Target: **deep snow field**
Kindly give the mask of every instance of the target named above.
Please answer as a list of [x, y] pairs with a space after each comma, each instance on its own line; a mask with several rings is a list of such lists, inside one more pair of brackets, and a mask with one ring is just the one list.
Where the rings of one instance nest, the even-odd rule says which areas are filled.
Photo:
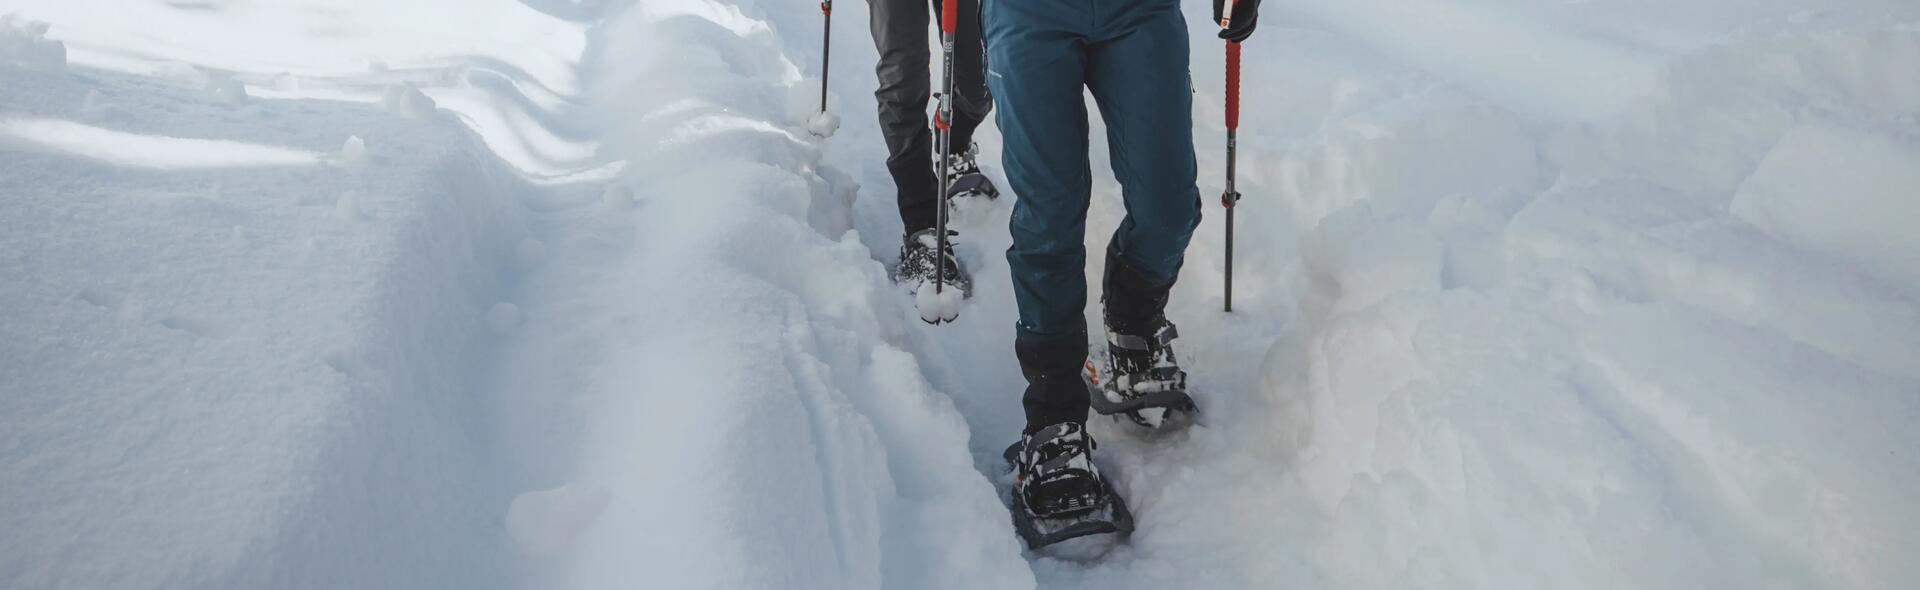
[[[1221, 313], [1222, 216], [1212, 198], [1170, 310], [1206, 422], [1179, 436], [1147, 442], [1098, 420], [1099, 456], [1140, 519], [1133, 538], [1094, 558], [1023, 552], [1006, 517], [999, 452], [1021, 428], [1005, 227], [1014, 196], [960, 211], [960, 249], [978, 284], [956, 324], [928, 327], [886, 275], [901, 233], [875, 116], [866, 2], [836, 3], [830, 104], [842, 127], [825, 139], [807, 132], [819, 92], [821, 13], [809, 0], [0, 0], [0, 588], [1920, 588], [1920, 150], [1920, 4], [1909, 0], [1269, 0], [1245, 56], [1235, 313]], [[1202, 1], [1188, 0], [1203, 194], [1219, 193], [1224, 165], [1221, 53]], [[1090, 250], [1098, 252], [1122, 214], [1096, 117]], [[982, 164], [1001, 184], [997, 129], [981, 136]]]

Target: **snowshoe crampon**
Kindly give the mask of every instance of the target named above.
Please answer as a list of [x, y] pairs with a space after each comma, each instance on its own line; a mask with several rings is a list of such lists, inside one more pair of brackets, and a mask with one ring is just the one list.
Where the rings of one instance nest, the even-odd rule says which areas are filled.
[[1173, 364], [1169, 342], [1178, 335], [1171, 323], [1166, 325], [1153, 336], [1156, 351], [1164, 351], [1164, 359], [1156, 359], [1147, 363], [1152, 369], [1129, 372], [1117, 364], [1111, 349], [1132, 346], [1143, 351], [1150, 346], [1144, 339], [1110, 335], [1111, 345], [1091, 347], [1083, 373], [1090, 384], [1090, 406], [1098, 413], [1120, 419], [1151, 432], [1169, 432], [1184, 429], [1197, 419], [1198, 407], [1187, 391], [1186, 374]]
[[[951, 239], [942, 248], [935, 230], [929, 229], [913, 233], [904, 239], [899, 262], [892, 271], [892, 277], [912, 298], [922, 321], [936, 325], [957, 320], [961, 301], [970, 296], [972, 285], [970, 277], [954, 253]], [[948, 231], [948, 237], [956, 236], [957, 232]]]
[[[1098, 478], [1102, 491], [1100, 500], [1087, 505], [1040, 515], [1028, 506], [1017, 486], [1010, 490], [1012, 507], [1011, 512], [1016, 531], [1030, 550], [1037, 550], [1069, 540], [1101, 534], [1130, 535], [1134, 528], [1134, 519], [1125, 502], [1106, 478]], [[1018, 473], [1018, 455], [1022, 447], [1022, 442], [1015, 442], [1002, 454], [1009, 468]]]

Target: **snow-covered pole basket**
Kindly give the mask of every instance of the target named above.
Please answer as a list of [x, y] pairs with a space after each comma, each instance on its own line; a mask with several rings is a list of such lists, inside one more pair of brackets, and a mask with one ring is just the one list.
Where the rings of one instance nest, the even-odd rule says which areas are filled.
[[807, 127], [810, 132], [819, 137], [830, 137], [836, 131], [840, 123], [839, 118], [828, 111], [828, 88], [830, 69], [831, 29], [832, 0], [822, 0], [819, 5], [823, 18], [823, 49], [822, 53], [819, 108], [808, 120]]

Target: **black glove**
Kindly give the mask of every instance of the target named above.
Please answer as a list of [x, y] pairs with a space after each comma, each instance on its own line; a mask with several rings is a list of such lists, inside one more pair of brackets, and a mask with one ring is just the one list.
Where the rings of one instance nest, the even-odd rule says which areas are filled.
[[[1223, 39], [1229, 40], [1237, 43], [1245, 40], [1251, 36], [1257, 24], [1260, 0], [1235, 0], [1229, 26], [1221, 31], [1218, 36]], [[1213, 13], [1216, 25], [1223, 18], [1224, 0], [1213, 0]]]

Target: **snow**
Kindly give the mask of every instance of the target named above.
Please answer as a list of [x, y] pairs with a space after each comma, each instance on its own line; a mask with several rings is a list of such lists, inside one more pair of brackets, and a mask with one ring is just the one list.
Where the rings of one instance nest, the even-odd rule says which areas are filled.
[[[901, 232], [872, 103], [874, 50], [865, 26], [836, 26], [829, 112], [820, 111], [820, 14], [813, 4], [763, 0], [200, 2], [0, 1], [0, 482], [0, 587], [1458, 588], [1916, 587], [1920, 468], [1920, 243], [1909, 228], [1920, 212], [1920, 8], [1904, 0], [1272, 1], [1246, 51], [1233, 315], [1220, 312], [1224, 233], [1212, 198], [1169, 310], [1203, 415], [1191, 431], [1152, 439], [1097, 419], [1098, 458], [1138, 518], [1131, 540], [1089, 539], [1079, 551], [1022, 552], [1005, 510], [1002, 451], [1022, 427], [1005, 228], [1015, 195], [966, 204], [953, 218], [975, 293], [927, 303], [887, 279]], [[1202, 193], [1218, 195], [1224, 163], [1219, 55], [1202, 2], [1190, 2]], [[1101, 250], [1121, 214], [1096, 127], [1089, 251]], [[980, 133], [981, 165], [1000, 185], [1000, 136], [990, 123]], [[841, 3], [841, 25], [866, 20], [864, 3]]]
[[586, 528], [590, 526], [605, 509], [610, 498], [606, 491], [598, 488], [580, 488], [564, 485], [553, 489], [528, 492], [515, 497], [507, 509], [506, 524], [508, 532], [524, 552], [536, 555], [553, 555], [562, 553], [571, 548]]
[[1799, 125], [1786, 133], [1739, 189], [1732, 204], [1733, 215], [1775, 236], [1842, 259], [1857, 267], [1920, 292], [1920, 236], [1900, 220], [1920, 219], [1920, 203], [1913, 199], [1912, 189], [1920, 184], [1920, 141], [1817, 123]]
[[544, 242], [533, 238], [524, 238], [515, 246], [515, 261], [518, 270], [524, 272], [533, 270], [545, 262], [548, 256], [548, 250]]
[[205, 76], [206, 80], [205, 91], [217, 101], [229, 103], [241, 103], [246, 101], [249, 97], [244, 83], [234, 78], [232, 74], [227, 72], [207, 72]]
[[602, 191], [602, 202], [608, 208], [615, 211], [631, 209], [637, 205], [637, 199], [632, 188], [622, 185], [617, 184], [609, 186]]
[[957, 318], [964, 299], [964, 292], [954, 286], [943, 287], [932, 281], [924, 281], [913, 290], [914, 304], [921, 320], [929, 323], [950, 322]]
[[433, 115], [437, 107], [433, 99], [425, 94], [418, 88], [410, 84], [403, 83], [389, 87], [382, 101], [384, 106], [397, 114], [412, 117], [427, 117]]
[[486, 324], [489, 331], [497, 335], [508, 335], [514, 332], [520, 325], [522, 321], [522, 314], [520, 309], [517, 305], [507, 302], [497, 302], [489, 309], [486, 315]]
[[35, 117], [0, 118], [0, 141], [39, 151], [55, 152], [121, 166], [155, 169], [215, 169], [241, 167], [317, 166], [321, 161], [318, 154], [297, 149], [227, 140], [188, 138], [138, 134], [65, 120]]
[[58, 71], [64, 69], [67, 63], [67, 53], [64, 43], [46, 38], [51, 26], [49, 22], [20, 19], [14, 14], [0, 14], [0, 63], [10, 63], [25, 67], [47, 71]]
[[366, 219], [367, 215], [361, 204], [362, 198], [358, 192], [350, 190], [341, 194], [334, 204], [334, 215], [342, 222], [357, 222]]
[[[514, 242], [523, 215], [512, 184], [486, 178], [501, 166], [454, 120], [399, 121], [371, 105], [328, 101], [257, 101], [237, 110], [190, 86], [76, 66], [60, 73], [0, 68], [0, 117], [8, 121], [0, 165], [0, 310], [0, 531], [0, 587], [265, 587], [482, 585], [512, 574], [495, 519], [511, 495], [490, 485], [478, 422], [457, 411], [480, 381], [471, 370], [485, 332], [477, 317], [501, 290], [497, 252]], [[408, 156], [375, 170], [340, 170], [317, 164], [353, 133], [376, 137]], [[80, 112], [94, 93], [116, 108], [92, 117]], [[337, 221], [342, 199], [363, 216], [351, 225]]]
[[822, 111], [809, 118], [806, 127], [813, 134], [822, 138], [832, 137], [840, 127], [841, 121], [838, 115], [829, 111]]

